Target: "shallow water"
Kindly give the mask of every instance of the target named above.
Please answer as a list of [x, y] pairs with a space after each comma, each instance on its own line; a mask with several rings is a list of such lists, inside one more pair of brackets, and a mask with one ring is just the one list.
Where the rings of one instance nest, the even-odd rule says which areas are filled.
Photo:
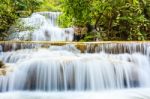
[[1, 56], [2, 60], [13, 68], [13, 72], [5, 76], [0, 76], [0, 91], [4, 92], [7, 91], [14, 91], [18, 90], [22, 91], [27, 90], [58, 91], [95, 91], [108, 90], [140, 87], [145, 88], [150, 87], [150, 76], [149, 78], [150, 68], [149, 57], [140, 53], [128, 54], [108, 54], [103, 52], [90, 54], [91, 53], [82, 53], [78, 50], [73, 47], [72, 48], [64, 47], [51, 47], [49, 48], [26, 49], [16, 50], [18, 51], [4, 52]]
[[24, 92], [17, 92], [1, 93], [0, 95], [0, 99], [150, 99], [150, 89], [127, 89], [129, 90], [124, 90], [110, 91], [94, 92], [26, 92], [28, 91]]

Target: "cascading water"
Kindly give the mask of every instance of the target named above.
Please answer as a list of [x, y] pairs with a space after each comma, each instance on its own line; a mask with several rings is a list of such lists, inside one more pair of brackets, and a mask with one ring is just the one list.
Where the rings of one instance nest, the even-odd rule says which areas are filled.
[[[117, 43], [105, 42], [107, 43], [85, 43], [63, 42], [65, 43], [59, 42], [15, 42], [4, 42], [6, 41], [0, 43], [0, 60], [4, 62], [5, 65], [0, 69], [0, 92], [8, 92], [0, 94], [0, 99], [47, 99], [49, 98], [56, 99], [60, 98], [65, 99], [71, 98], [78, 99], [99, 99], [103, 98], [108, 99], [137, 99], [141, 98], [145, 99], [149, 99], [150, 85], [150, 44], [149, 42]], [[40, 13], [35, 13], [29, 18], [22, 19], [22, 22], [29, 26], [35, 26], [34, 31], [26, 31], [18, 32], [18, 38], [11, 36], [10, 37], [11, 40], [17, 39], [18, 40], [29, 40], [27, 39], [38, 41], [38, 40], [51, 41], [72, 41], [73, 37], [73, 32], [72, 28], [65, 29], [59, 28], [55, 22], [60, 13], [56, 12], [38, 12]]]
[[[2, 92], [6, 91], [23, 90], [32, 90], [55, 91], [97, 91], [104, 90], [130, 88], [139, 87], [143, 87], [145, 88], [150, 87], [150, 79], [149, 75], [150, 71], [149, 54], [149, 46], [145, 47], [147, 51], [145, 55], [141, 53], [125, 54], [108, 54], [104, 52], [95, 53], [92, 54], [88, 53], [80, 53], [80, 50], [76, 49], [74, 45], [67, 45], [63, 46], [49, 46], [49, 48], [24, 49], [22, 49], [16, 51], [4, 52], [1, 56], [1, 60], [6, 63], [13, 64], [13, 72], [7, 75], [0, 78], [0, 88]], [[137, 49], [135, 45], [135, 52]], [[130, 49], [130, 44], [128, 46]], [[102, 50], [105, 51], [107, 49]]]
[[24, 29], [22, 30], [18, 30], [18, 32], [16, 32], [12, 33], [9, 37], [9, 40], [26, 40], [43, 41], [71, 41], [73, 40], [73, 36], [74, 32], [73, 28], [62, 28], [58, 27], [56, 20], [61, 13], [59, 12], [35, 12], [37, 13], [33, 13], [30, 18], [24, 18], [20, 19], [20, 24], [24, 25], [19, 28], [25, 28], [25, 31]]

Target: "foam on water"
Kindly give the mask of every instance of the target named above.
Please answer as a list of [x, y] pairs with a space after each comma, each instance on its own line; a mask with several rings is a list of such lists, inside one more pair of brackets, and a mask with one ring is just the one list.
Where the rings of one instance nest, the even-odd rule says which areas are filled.
[[135, 89], [133, 90], [125, 90], [113, 91], [97, 92], [18, 92], [2, 93], [0, 95], [0, 99], [150, 99], [150, 94], [149, 96], [150, 90], [150, 89]]
[[[149, 43], [137, 44], [139, 43], [127, 44], [117, 44], [119, 43], [114, 44], [110, 43], [106, 44], [85, 44], [86, 50], [81, 51], [76, 48], [75, 45], [53, 46], [46, 45], [43, 49], [44, 45], [40, 44], [28, 44], [24, 43], [18, 44], [8, 44], [7, 45], [5, 41], [0, 47], [0, 60], [5, 63], [5, 67], [2, 71], [7, 73], [4, 75], [0, 75], [0, 93], [0, 99], [71, 99], [69, 98], [76, 99], [150, 99], [150, 88], [149, 90], [150, 84], [150, 45]], [[33, 13], [30, 17], [21, 19], [22, 24], [24, 22], [24, 26], [30, 28], [23, 31], [16, 32], [9, 36], [9, 40], [23, 40], [46, 41], [72, 41], [74, 32], [73, 28], [60, 28], [56, 22], [58, 17], [62, 13], [56, 12], [39, 12]], [[8, 73], [6, 67], [9, 67], [10, 71]]]
[[9, 40], [26, 40], [43, 41], [71, 41], [73, 40], [73, 36], [74, 32], [73, 28], [60, 28], [57, 24], [56, 25], [57, 21], [58, 16], [62, 13], [58, 12], [36, 12], [31, 15], [31, 17], [26, 18], [22, 18], [21, 21], [22, 25], [27, 29], [23, 30], [25, 31], [19, 30], [19, 32], [15, 31], [17, 32], [13, 33], [9, 36]]
[[31, 90], [54, 91], [94, 91], [109, 90], [129, 88], [139, 87], [143, 87], [145, 88], [150, 87], [150, 78], [149, 74], [150, 72], [150, 68], [149, 57], [141, 53], [125, 54], [108, 54], [104, 52], [89, 54], [91, 53], [82, 53], [73, 46], [67, 45], [63, 46], [51, 46], [48, 48], [25, 49], [15, 51], [5, 52], [1, 55], [1, 59], [6, 63], [13, 64], [14, 70], [11, 74], [4, 76], [0, 76], [0, 91], [5, 92], [5, 91], [26, 90]]

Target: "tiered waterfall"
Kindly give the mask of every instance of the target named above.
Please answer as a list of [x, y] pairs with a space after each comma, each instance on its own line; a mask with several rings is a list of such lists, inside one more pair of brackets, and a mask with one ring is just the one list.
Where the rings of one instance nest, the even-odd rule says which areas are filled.
[[[20, 19], [25, 24], [23, 25], [35, 27], [34, 29], [12, 33], [9, 38], [11, 40], [16, 40], [14, 41], [4, 41], [0, 42], [0, 59], [5, 65], [1, 69], [2, 72], [0, 78], [0, 92], [9, 92], [0, 94], [0, 99], [9, 99], [11, 96], [11, 99], [46, 99], [50, 98], [55, 99], [61, 98], [66, 99], [72, 98], [79, 99], [102, 99], [103, 97], [106, 99], [129, 99], [127, 96], [133, 96], [129, 94], [127, 95], [121, 95], [124, 93], [131, 93], [123, 89], [134, 89], [130, 92], [132, 93], [139, 93], [134, 90], [138, 89], [145, 94], [150, 92], [149, 88], [150, 86], [150, 42], [85, 42], [61, 42], [64, 41], [73, 41], [73, 28], [62, 28], [58, 27], [56, 20], [61, 13], [57, 12], [39, 12], [35, 13], [30, 16], [32, 17]], [[115, 94], [111, 94], [109, 98], [104, 91], [110, 90]], [[136, 94], [134, 98], [129, 97], [132, 99], [136, 99], [136, 97], [142, 97], [142, 95]], [[119, 92], [114, 93], [116, 89], [117, 90], [121, 91]], [[32, 41], [21, 41], [23, 40], [34, 40]], [[68, 93], [74, 97], [72, 97], [67, 95]], [[149, 99], [147, 95], [147, 97], [142, 99]], [[116, 93], [118, 97], [115, 98]], [[98, 92], [99, 94], [95, 94]]]

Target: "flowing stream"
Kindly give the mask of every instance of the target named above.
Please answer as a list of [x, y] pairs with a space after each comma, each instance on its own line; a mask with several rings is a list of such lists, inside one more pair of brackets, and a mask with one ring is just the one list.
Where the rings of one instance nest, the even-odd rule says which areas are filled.
[[43, 41], [71, 41], [73, 40], [73, 36], [74, 32], [73, 28], [62, 28], [58, 27], [57, 20], [56, 20], [61, 13], [59, 12], [35, 12], [37, 13], [33, 13], [30, 17], [26, 18], [21, 18], [20, 21], [21, 26], [19, 26], [13, 34], [12, 32], [8, 39], [9, 40], [26, 40]]
[[[39, 43], [31, 42], [1, 42], [0, 49], [0, 60], [4, 62], [5, 66], [0, 69], [0, 99], [65, 99], [71, 99], [69, 98], [78, 99], [139, 99], [150, 99], [150, 88], [150, 42], [132, 42], [118, 43], [114, 42], [100, 43], [86, 43], [82, 44], [80, 43], [64, 42], [64, 44], [60, 43], [55, 44], [51, 42], [43, 42]], [[73, 41], [73, 29], [71, 28], [63, 29], [58, 27], [56, 23], [56, 19], [60, 13], [56, 12], [41, 12], [39, 13], [35, 13], [29, 18], [22, 19], [26, 25], [34, 26], [39, 25], [39, 28], [34, 29], [32, 32], [26, 31], [17, 32], [18, 38], [11, 35], [10, 38], [12, 40], [21, 40], [20, 35], [23, 40], [30, 39], [21, 34], [31, 35], [30, 40], [41, 41]]]

